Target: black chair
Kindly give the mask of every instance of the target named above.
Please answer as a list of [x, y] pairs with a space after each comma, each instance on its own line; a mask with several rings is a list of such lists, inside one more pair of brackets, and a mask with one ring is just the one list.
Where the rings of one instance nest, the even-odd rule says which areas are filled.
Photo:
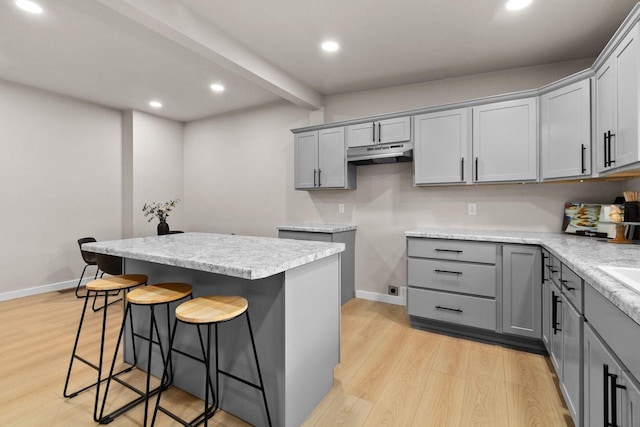
[[[122, 257], [110, 255], [94, 253], [98, 269], [102, 272], [100, 277], [102, 278], [105, 273], [114, 276], [122, 275], [123, 271], [122, 266]], [[92, 309], [95, 313], [106, 306], [97, 307], [96, 309], [97, 294], [94, 294], [94, 299], [92, 305]], [[118, 289], [115, 293], [108, 293], [108, 296], [117, 296], [121, 293]], [[120, 298], [107, 304], [110, 305], [123, 300]]]
[[[80, 249], [81, 255], [85, 263], [80, 279], [75, 290], [75, 294], [77, 298], [84, 298], [88, 295], [80, 295], [79, 290], [85, 273], [88, 266], [97, 266], [96, 258], [95, 253], [86, 251], [82, 249], [82, 244], [87, 243], [96, 242], [96, 239], [92, 237], [87, 237], [78, 239], [78, 244]], [[97, 279], [99, 269], [96, 269], [96, 273], [94, 279]]]

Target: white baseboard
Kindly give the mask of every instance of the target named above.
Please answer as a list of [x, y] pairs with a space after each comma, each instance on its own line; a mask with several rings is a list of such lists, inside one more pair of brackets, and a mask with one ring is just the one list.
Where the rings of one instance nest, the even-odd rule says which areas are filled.
[[373, 292], [356, 290], [356, 297], [358, 298], [387, 303], [404, 306], [406, 305], [406, 297], [391, 295], [377, 293]]
[[[10, 300], [23, 297], [30, 296], [53, 291], [57, 291], [65, 289], [75, 288], [78, 283], [78, 279], [73, 279], [73, 280], [44, 285], [35, 287], [0, 293], [0, 301]], [[84, 285], [95, 278], [92, 274], [82, 279], [82, 285]]]

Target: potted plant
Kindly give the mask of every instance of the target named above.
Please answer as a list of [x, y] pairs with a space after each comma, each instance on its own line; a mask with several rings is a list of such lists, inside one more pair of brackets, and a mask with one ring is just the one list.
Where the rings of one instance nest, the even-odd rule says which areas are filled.
[[144, 203], [142, 210], [145, 216], [148, 217], [148, 222], [152, 221], [154, 217], [157, 217], [159, 221], [157, 228], [157, 235], [169, 234], [169, 226], [166, 221], [166, 219], [175, 206], [180, 202], [180, 199], [175, 199], [168, 202], [160, 202]]

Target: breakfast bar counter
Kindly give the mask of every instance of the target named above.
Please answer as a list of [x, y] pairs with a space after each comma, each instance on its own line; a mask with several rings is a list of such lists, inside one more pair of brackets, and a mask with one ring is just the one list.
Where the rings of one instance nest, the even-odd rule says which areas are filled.
[[[185, 282], [192, 285], [194, 296], [215, 295], [240, 295], [248, 301], [273, 426], [299, 426], [333, 386], [333, 369], [340, 361], [340, 258], [345, 244], [259, 237], [202, 233], [184, 233], [84, 244], [84, 250], [123, 257], [124, 272], [148, 274], [150, 284], [165, 282]], [[220, 325], [220, 367], [236, 375], [257, 383], [257, 377], [246, 323], [233, 321]], [[236, 381], [229, 381], [222, 375], [220, 381], [220, 407], [254, 425], [267, 425], [266, 416], [259, 391]], [[204, 370], [201, 364], [174, 352], [175, 386], [201, 398], [204, 393]], [[195, 328], [181, 326], [176, 337], [176, 348], [198, 356], [200, 349]], [[134, 307], [134, 324], [145, 336], [148, 332], [148, 315], [136, 312]], [[136, 340], [136, 348], [141, 345], [142, 351], [138, 350], [138, 366], [146, 366], [144, 343]], [[125, 360], [132, 361], [131, 335], [125, 339]], [[167, 325], [166, 314], [158, 313], [158, 325]], [[161, 376], [161, 364], [154, 362], [157, 368], [152, 369], [154, 375]], [[160, 332], [162, 341], [167, 340], [166, 329]], [[154, 348], [154, 358], [160, 359], [160, 352]], [[173, 322], [174, 303], [170, 314]]]

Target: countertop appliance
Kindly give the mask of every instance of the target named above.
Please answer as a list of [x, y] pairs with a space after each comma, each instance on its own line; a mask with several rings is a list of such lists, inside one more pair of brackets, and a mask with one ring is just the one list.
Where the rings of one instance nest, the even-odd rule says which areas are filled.
[[381, 164], [390, 163], [411, 162], [413, 155], [413, 142], [404, 142], [402, 143], [397, 143], [381, 144], [349, 148], [347, 151], [347, 161], [353, 164], [360, 165]]

